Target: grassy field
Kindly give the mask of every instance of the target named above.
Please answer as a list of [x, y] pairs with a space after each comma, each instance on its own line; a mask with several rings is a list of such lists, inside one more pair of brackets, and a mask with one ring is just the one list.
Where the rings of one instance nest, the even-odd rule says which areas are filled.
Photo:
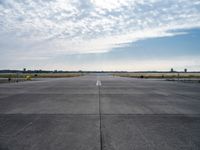
[[127, 77], [136, 78], [171, 78], [169, 79], [174, 78], [185, 78], [189, 79], [196, 78], [200, 79], [200, 73], [191, 73], [187, 72], [189, 73], [121, 73], [113, 74], [113, 76]]
[[76, 77], [81, 76], [84, 74], [78, 73], [36, 73], [32, 74], [28, 73], [18, 73], [20, 74], [12, 73], [1, 73], [0, 76], [0, 78], [27, 78], [28, 76], [32, 78], [63, 78]]

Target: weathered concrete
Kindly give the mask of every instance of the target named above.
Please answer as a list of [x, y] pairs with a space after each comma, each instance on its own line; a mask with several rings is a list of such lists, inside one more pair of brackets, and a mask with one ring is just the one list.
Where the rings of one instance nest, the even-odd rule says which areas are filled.
[[[37, 81], [33, 81], [5, 84], [0, 84], [0, 149], [3, 150], [42, 150], [46, 149], [53, 150], [57, 149], [84, 150], [100, 150], [101, 146], [105, 150], [145, 150], [156, 150], [164, 149], [169, 150], [189, 149], [194, 150], [200, 149], [200, 83], [192, 83], [170, 82], [161, 80], [139, 79], [112, 77], [107, 75], [101, 76], [90, 75], [83, 77], [60, 79], [42, 79]], [[100, 91], [96, 85], [97, 81], [101, 82]], [[99, 112], [101, 112], [101, 133], [100, 130], [100, 119]], [[99, 139], [102, 135], [102, 141]]]

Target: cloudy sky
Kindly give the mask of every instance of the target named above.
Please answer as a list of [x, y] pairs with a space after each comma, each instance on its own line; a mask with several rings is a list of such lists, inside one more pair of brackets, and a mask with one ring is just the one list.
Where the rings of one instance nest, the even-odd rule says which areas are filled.
[[20, 69], [24, 68], [31, 69], [62, 70], [126, 70], [130, 71], [143, 70], [168, 70], [172, 68], [179, 70], [186, 68], [189, 70], [200, 70], [200, 0], [0, 0], [0, 69]]

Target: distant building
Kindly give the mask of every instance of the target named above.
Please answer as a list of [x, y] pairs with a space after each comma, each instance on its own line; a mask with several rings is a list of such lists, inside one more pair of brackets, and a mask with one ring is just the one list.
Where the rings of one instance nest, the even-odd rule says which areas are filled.
[[184, 69], [185, 74], [187, 71], [187, 69]]
[[172, 67], [170, 72], [174, 72], [173, 68]]
[[26, 68], [23, 68], [23, 72], [26, 72]]

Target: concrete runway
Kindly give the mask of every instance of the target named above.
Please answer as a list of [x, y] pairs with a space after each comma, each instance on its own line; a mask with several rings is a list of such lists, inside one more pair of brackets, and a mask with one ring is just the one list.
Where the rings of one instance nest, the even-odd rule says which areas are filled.
[[125, 78], [95, 75], [89, 75], [83, 77], [59, 79], [44, 79], [37, 81], [33, 81], [5, 84], [0, 84], [0, 150], [200, 150], [200, 83], [188, 83], [174, 82], [159, 80]]

